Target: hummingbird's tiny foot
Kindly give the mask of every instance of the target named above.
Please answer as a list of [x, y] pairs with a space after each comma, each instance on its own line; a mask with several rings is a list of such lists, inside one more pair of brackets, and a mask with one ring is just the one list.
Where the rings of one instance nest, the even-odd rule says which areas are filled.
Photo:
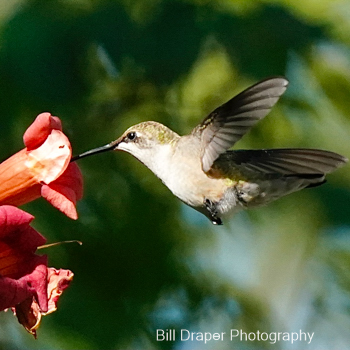
[[214, 225], [223, 225], [223, 223], [221, 219], [219, 218], [215, 218], [217, 219], [213, 219], [212, 222]]
[[204, 199], [204, 204], [206, 208], [210, 214], [210, 218], [213, 224], [216, 225], [221, 225], [223, 224], [221, 219], [217, 216], [217, 211], [215, 203], [208, 199]]
[[250, 196], [241, 189], [237, 189], [239, 188], [235, 187], [236, 196], [239, 202], [244, 205], [244, 206], [248, 204], [249, 201], [246, 199], [249, 198], [249, 197]]

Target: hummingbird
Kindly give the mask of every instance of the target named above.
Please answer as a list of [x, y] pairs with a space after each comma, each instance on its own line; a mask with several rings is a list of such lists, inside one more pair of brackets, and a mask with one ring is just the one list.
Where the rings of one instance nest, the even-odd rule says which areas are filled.
[[213, 224], [222, 225], [222, 216], [243, 209], [259, 207], [286, 195], [302, 189], [323, 185], [326, 181], [325, 176], [347, 162], [346, 158], [336, 153], [318, 149], [296, 148], [237, 150], [228, 150], [260, 120], [267, 115], [287, 88], [288, 82], [285, 78], [276, 76], [263, 80], [248, 88], [213, 111], [187, 135], [181, 136], [164, 125], [154, 121], [142, 122], [130, 127], [117, 139], [101, 147], [95, 148], [72, 158], [73, 161], [95, 154], [111, 150], [127, 151], [147, 167], [169, 188], [171, 192], [183, 202], [206, 216]]

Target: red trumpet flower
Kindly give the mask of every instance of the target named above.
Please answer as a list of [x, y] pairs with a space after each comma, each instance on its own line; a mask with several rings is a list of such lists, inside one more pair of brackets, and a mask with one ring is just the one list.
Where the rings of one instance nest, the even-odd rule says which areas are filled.
[[62, 131], [62, 126], [59, 118], [51, 116], [51, 113], [41, 113], [35, 120], [26, 131], [23, 137], [26, 148], [15, 154], [0, 164], [0, 206], [4, 204], [18, 206], [38, 198], [42, 196], [57, 208], [69, 217], [73, 219], [77, 219], [77, 214], [75, 206], [77, 201], [82, 197], [82, 176], [78, 167], [75, 163], [70, 163], [72, 152], [70, 143], [68, 139]]
[[15, 207], [5, 205], [0, 207], [0, 311], [11, 307], [17, 316], [20, 323], [32, 334], [36, 337], [36, 330], [40, 324], [41, 315], [45, 315], [56, 310], [56, 304], [60, 295], [69, 284], [73, 277], [73, 273], [68, 270], [58, 270], [47, 267], [47, 256], [40, 256], [35, 254], [37, 247], [45, 243], [45, 238], [30, 226], [33, 216]]

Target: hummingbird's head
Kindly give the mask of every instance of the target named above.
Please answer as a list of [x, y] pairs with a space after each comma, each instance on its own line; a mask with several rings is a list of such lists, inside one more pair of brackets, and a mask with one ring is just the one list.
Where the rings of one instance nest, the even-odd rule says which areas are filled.
[[126, 151], [131, 153], [137, 149], [145, 149], [170, 144], [179, 138], [179, 135], [174, 132], [165, 126], [163, 124], [151, 121], [147, 121], [135, 125], [127, 129], [119, 139], [115, 141], [116, 145], [115, 149], [122, 150]]
[[72, 158], [72, 161], [94, 154], [112, 150], [121, 150], [130, 153], [142, 162], [146, 164], [148, 159], [156, 156], [157, 152], [160, 152], [166, 148], [170, 148], [180, 137], [180, 136], [165, 126], [163, 124], [151, 121], [147, 121], [135, 125], [129, 128], [116, 140], [104, 146], [93, 149]]
[[162, 124], [150, 121], [140, 123], [129, 128], [125, 131], [121, 137], [116, 140], [114, 149], [128, 152], [144, 163], [147, 161], [146, 157], [153, 157], [163, 149], [171, 147], [180, 136]]

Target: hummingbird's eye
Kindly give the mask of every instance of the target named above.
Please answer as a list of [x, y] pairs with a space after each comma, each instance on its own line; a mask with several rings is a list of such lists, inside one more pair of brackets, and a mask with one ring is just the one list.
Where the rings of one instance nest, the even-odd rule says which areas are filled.
[[128, 140], [132, 141], [135, 140], [136, 136], [136, 132], [129, 132], [126, 136]]

